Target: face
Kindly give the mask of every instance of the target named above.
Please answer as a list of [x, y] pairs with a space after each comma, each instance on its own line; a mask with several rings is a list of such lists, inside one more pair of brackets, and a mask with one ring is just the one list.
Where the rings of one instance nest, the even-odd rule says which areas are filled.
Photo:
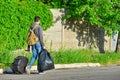
[[35, 23], [39, 24], [40, 22], [40, 20], [39, 20]]

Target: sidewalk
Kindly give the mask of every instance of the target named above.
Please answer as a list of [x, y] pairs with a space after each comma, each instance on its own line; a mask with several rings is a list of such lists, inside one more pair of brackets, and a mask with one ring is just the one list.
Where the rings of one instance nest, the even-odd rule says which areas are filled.
[[[98, 67], [102, 66], [98, 63], [75, 63], [71, 64], [55, 64], [55, 69], [60, 69], [73, 68], [77, 68], [90, 67]], [[2, 74], [7, 71], [7, 72], [11, 72], [13, 71], [9, 68], [5, 69], [0, 69], [0, 74]], [[37, 69], [37, 66], [32, 66], [31, 70], [34, 71], [38, 70]]]

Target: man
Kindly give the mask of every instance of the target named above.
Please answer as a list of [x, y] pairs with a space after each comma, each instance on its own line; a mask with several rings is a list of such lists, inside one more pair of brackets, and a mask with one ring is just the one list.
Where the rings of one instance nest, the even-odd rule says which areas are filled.
[[[41, 49], [45, 49], [43, 41], [43, 35], [41, 26], [39, 25], [40, 21], [40, 17], [38, 16], [37, 15], [34, 19], [34, 22], [30, 27], [31, 30], [36, 24], [37, 26], [34, 30], [35, 35], [39, 38], [39, 41], [35, 44], [31, 46], [32, 50], [32, 57], [29, 64], [26, 68], [27, 74], [30, 74], [30, 70], [32, 66], [37, 58], [38, 54], [43, 50]], [[28, 44], [28, 51], [30, 51], [30, 47]], [[40, 71], [39, 73], [41, 73]]]

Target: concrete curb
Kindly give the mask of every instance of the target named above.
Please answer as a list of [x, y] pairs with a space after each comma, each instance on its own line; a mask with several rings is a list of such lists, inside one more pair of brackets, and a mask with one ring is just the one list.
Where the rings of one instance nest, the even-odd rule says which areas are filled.
[[55, 65], [55, 69], [70, 68], [76, 68], [89, 67], [97, 67], [102, 66], [98, 63], [75, 63], [73, 64], [57, 64]]
[[[98, 63], [75, 63], [71, 64], [55, 64], [55, 69], [60, 69], [73, 68], [77, 68], [90, 67], [98, 67], [102, 66]], [[5, 68], [7, 69], [0, 69], [0, 74], [3, 74], [5, 72], [11, 72], [13, 71], [9, 68]], [[31, 70], [34, 71], [36, 71], [37, 70], [37, 66], [32, 66]]]
[[[75, 63], [71, 64], [55, 64], [55, 69], [60, 69], [73, 68], [77, 68], [90, 67], [98, 67], [102, 66], [98, 63]], [[31, 70], [35, 71], [36, 69], [37, 71], [37, 66], [32, 66]]]

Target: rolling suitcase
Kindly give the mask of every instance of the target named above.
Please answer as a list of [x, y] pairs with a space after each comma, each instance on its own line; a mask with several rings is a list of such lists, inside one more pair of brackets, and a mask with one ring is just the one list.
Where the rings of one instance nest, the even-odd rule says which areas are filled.
[[50, 54], [47, 50], [44, 49], [38, 56], [38, 63], [37, 68], [39, 72], [42, 72], [46, 70], [54, 69], [54, 62]]
[[11, 68], [13, 72], [13, 73], [18, 74], [23, 74], [24, 73], [28, 62], [28, 58], [24, 56], [19, 56], [15, 58], [13, 64], [12, 62]]

